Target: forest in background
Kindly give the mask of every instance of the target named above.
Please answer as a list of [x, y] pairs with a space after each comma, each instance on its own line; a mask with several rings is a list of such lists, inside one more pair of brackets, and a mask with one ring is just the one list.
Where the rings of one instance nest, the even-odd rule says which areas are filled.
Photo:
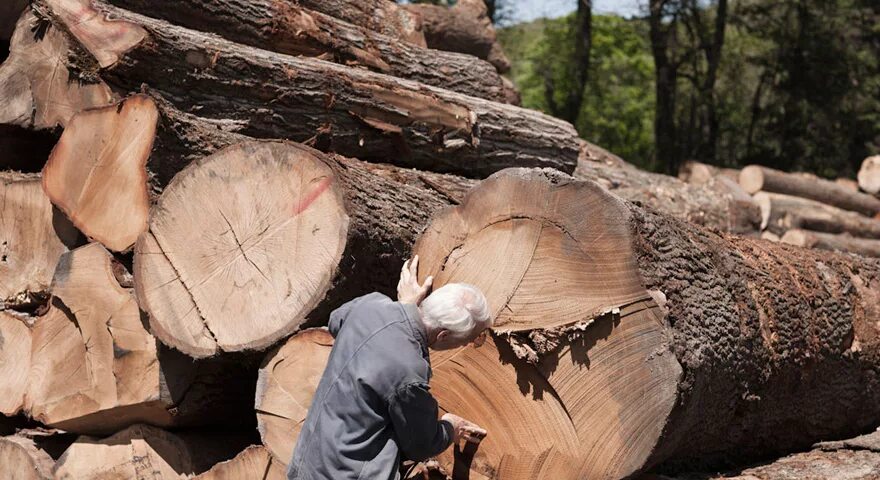
[[578, 10], [565, 17], [504, 26], [505, 10], [517, 0], [490, 0], [486, 2], [499, 25], [499, 36], [512, 64], [511, 78], [522, 92], [523, 105], [572, 122], [584, 138], [605, 147], [643, 168], [675, 174], [683, 161], [692, 160], [729, 167], [755, 163], [790, 171], [809, 171], [828, 177], [853, 177], [864, 157], [880, 152], [880, 4], [874, 0], [646, 0], [643, 17], [626, 19], [613, 15], [593, 14], [589, 0], [578, 0]]

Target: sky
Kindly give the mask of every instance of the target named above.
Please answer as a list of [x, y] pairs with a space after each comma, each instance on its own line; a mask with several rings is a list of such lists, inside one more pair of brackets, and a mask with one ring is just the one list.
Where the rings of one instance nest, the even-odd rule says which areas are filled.
[[[542, 17], [556, 17], [567, 14], [575, 9], [577, 0], [510, 0], [512, 4], [512, 14], [514, 23], [533, 20]], [[639, 14], [639, 0], [593, 0], [593, 13], [614, 13], [627, 17]]]

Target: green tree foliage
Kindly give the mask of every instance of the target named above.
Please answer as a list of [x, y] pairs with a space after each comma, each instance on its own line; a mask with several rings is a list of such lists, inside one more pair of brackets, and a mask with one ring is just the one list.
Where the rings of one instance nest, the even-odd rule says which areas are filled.
[[[644, 168], [653, 168], [653, 63], [647, 41], [647, 24], [639, 20], [628, 20], [612, 15], [592, 15], [592, 45], [590, 55], [590, 70], [580, 111], [574, 123], [582, 137], [605, 147]], [[571, 67], [566, 60], [572, 58], [575, 46], [571, 39], [575, 25], [575, 14], [558, 19], [537, 21], [504, 28], [499, 31], [499, 36], [506, 53], [512, 60], [511, 80], [520, 88], [524, 106], [550, 113], [546, 84], [548, 77], [553, 79], [555, 100], [561, 104], [574, 83]]]
[[[734, 0], [727, 5], [727, 20], [716, 80], [707, 88], [708, 62], [717, 16], [718, 1], [669, 0], [662, 21], [673, 39], [666, 47], [676, 65], [674, 105], [676, 151], [680, 161], [692, 159], [730, 167], [758, 163], [786, 170], [812, 171], [825, 176], [852, 176], [865, 155], [880, 152], [880, 3], [875, 0]], [[670, 159], [657, 157], [654, 134], [656, 104], [654, 67], [648, 18], [628, 20], [606, 15], [593, 15], [591, 60], [583, 101], [575, 124], [582, 136], [645, 168], [667, 171]], [[548, 112], [546, 80], [552, 78], [554, 100], [563, 101], [567, 88], [577, 88], [570, 82], [574, 17], [560, 18], [507, 27], [498, 33], [513, 66], [512, 79], [522, 92], [524, 106]], [[714, 140], [710, 140], [711, 107], [715, 112]]]

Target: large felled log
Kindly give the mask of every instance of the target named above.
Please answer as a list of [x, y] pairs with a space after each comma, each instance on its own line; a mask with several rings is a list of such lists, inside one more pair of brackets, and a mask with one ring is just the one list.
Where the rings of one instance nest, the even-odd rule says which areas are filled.
[[421, 46], [425, 46], [425, 40], [419, 19], [414, 16], [391, 0], [366, 0], [353, 2], [349, 0], [296, 0], [296, 3], [305, 8], [323, 13], [373, 31], [379, 32], [390, 37], [402, 40]]
[[55, 462], [48, 454], [37, 446], [32, 439], [22, 436], [0, 437], [0, 468], [8, 478], [16, 480], [52, 480], [52, 470]]
[[[546, 166], [573, 171], [578, 153], [578, 136], [571, 125], [533, 111], [480, 99], [360, 69], [348, 68], [314, 59], [273, 54], [97, 3], [100, 10], [124, 20], [112, 23], [106, 34], [119, 35], [114, 31], [127, 21], [146, 29], [148, 37], [100, 74], [112, 85], [123, 90], [137, 90], [145, 82], [183, 110], [197, 110], [200, 117], [242, 121], [241, 134], [313, 142], [322, 149], [370, 160], [479, 177], [511, 165]], [[74, 65], [91, 63], [87, 55], [70, 54]], [[52, 15], [56, 22], [65, 22], [61, 15]], [[97, 57], [112, 56], [98, 51]]]
[[136, 97], [118, 106], [113, 105], [80, 112], [73, 117], [51, 155], [43, 171], [43, 188], [54, 204], [60, 208], [83, 233], [117, 252], [130, 248], [146, 227], [149, 205], [146, 164], [153, 145], [158, 118], [158, 110], [151, 99], [144, 97]]
[[8, 124], [35, 129], [46, 129], [65, 125], [74, 114], [82, 109], [107, 104], [113, 101], [113, 94], [107, 86], [89, 79], [70, 75], [66, 65], [70, 43], [65, 34], [44, 18], [27, 9], [20, 18], [11, 41], [10, 56], [0, 66], [0, 98], [5, 99], [0, 106], [0, 124]]
[[741, 170], [739, 182], [748, 193], [753, 194], [761, 191], [786, 194], [814, 200], [848, 210], [856, 211], [869, 216], [874, 216], [880, 213], [880, 199], [858, 192], [854, 192], [839, 184], [810, 175], [788, 173], [760, 166], [752, 165]]
[[68, 448], [57, 462], [53, 478], [60, 480], [176, 480], [207, 471], [212, 465], [230, 458], [247, 444], [247, 438], [240, 435], [207, 434], [176, 434], [146, 425], [133, 425], [105, 439], [82, 436]]
[[39, 176], [0, 172], [0, 304], [8, 308], [13, 308], [22, 300], [19, 296], [27, 297], [29, 292], [35, 293], [47, 290], [59, 258], [77, 239], [79, 235], [75, 228], [61, 215], [54, 211], [51, 204], [41, 188]]
[[755, 239], [721, 235], [622, 201], [591, 182], [579, 182], [551, 170], [512, 170], [498, 173], [471, 191], [464, 201], [436, 218], [414, 248], [421, 258], [420, 279], [434, 274], [435, 287], [451, 282], [470, 282], [484, 290], [496, 320], [492, 342], [432, 356], [432, 389], [442, 408], [482, 424], [491, 433], [475, 452], [454, 450], [439, 459], [447, 471], [470, 471], [470, 478], [619, 479], [660, 462], [716, 462], [801, 449], [820, 439], [852, 434], [880, 422], [880, 292], [880, 263], [875, 260], [800, 249]]
[[762, 229], [768, 229], [779, 235], [790, 229], [801, 229], [832, 233], [847, 233], [853, 236], [880, 239], [880, 220], [871, 218], [852, 212], [843, 210], [803, 198], [763, 192], [758, 192], [754, 197], [762, 212]]
[[329, 358], [333, 343], [333, 337], [325, 329], [310, 329], [299, 333], [287, 340], [285, 344], [268, 354], [260, 370], [255, 399], [255, 409], [257, 413], [258, 427], [263, 443], [276, 461], [286, 465], [291, 459], [296, 442], [316, 390]]
[[485, 59], [494, 65], [500, 72], [505, 73], [510, 69], [510, 63], [500, 46], [485, 4], [482, 0], [460, 0], [452, 8], [424, 3], [406, 5], [405, 8], [419, 17], [427, 45], [431, 48], [465, 53]]
[[880, 193], [880, 154], [866, 158], [863, 162], [857, 176], [859, 187], [866, 192], [873, 194], [877, 194]]
[[286, 480], [286, 472], [283, 464], [274, 459], [265, 447], [255, 445], [247, 448], [231, 460], [219, 463], [206, 472], [194, 477], [195, 480]]
[[[233, 145], [188, 167], [168, 185], [150, 217], [149, 231], [140, 238], [135, 249], [135, 284], [141, 307], [150, 313], [151, 330], [165, 343], [198, 358], [224, 351], [263, 349], [299, 327], [310, 312], [318, 318], [346, 299], [365, 292], [365, 288], [393, 292], [393, 269], [400, 266], [414, 238], [434, 211], [450, 202], [435, 191], [397, 183], [371, 173], [371, 168], [361, 162], [326, 156], [304, 146], [288, 143], [254, 141]], [[230, 300], [216, 303], [218, 295]]]
[[844, 234], [823, 233], [799, 229], [788, 230], [782, 237], [781, 242], [802, 247], [854, 253], [870, 257], [880, 257], [880, 240], [872, 239], [857, 238]]
[[282, 53], [320, 58], [345, 65], [362, 67], [373, 71], [407, 79], [473, 96], [506, 103], [518, 103], [518, 95], [513, 87], [500, 76], [491, 64], [473, 56], [424, 48], [337, 19], [328, 15], [306, 9], [292, 2], [281, 2], [274, 0], [242, 1], [194, 0], [175, 1], [158, 10], [150, 0], [108, 0], [112, 4], [146, 15], [161, 18], [178, 25], [206, 32], [216, 33], [232, 41]]
[[700, 184], [686, 183], [676, 178], [640, 170], [618, 158], [609, 159], [609, 153], [596, 146], [587, 144], [583, 155], [574, 174], [574, 178], [595, 181], [616, 194], [630, 201], [637, 202], [661, 212], [683, 219], [698, 225], [715, 228], [722, 231], [743, 234], [753, 234], [757, 232], [760, 221], [760, 212], [750, 197], [731, 181], [723, 177], [713, 177]]

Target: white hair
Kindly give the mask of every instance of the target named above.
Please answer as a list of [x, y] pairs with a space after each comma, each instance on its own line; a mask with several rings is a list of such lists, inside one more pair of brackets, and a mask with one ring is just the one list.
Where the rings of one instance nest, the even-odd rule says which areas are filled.
[[472, 285], [460, 283], [450, 283], [432, 292], [421, 304], [421, 308], [424, 322], [431, 328], [448, 330], [453, 338], [462, 339], [468, 337], [476, 329], [482, 329], [490, 327], [492, 323], [486, 298], [480, 290]]

